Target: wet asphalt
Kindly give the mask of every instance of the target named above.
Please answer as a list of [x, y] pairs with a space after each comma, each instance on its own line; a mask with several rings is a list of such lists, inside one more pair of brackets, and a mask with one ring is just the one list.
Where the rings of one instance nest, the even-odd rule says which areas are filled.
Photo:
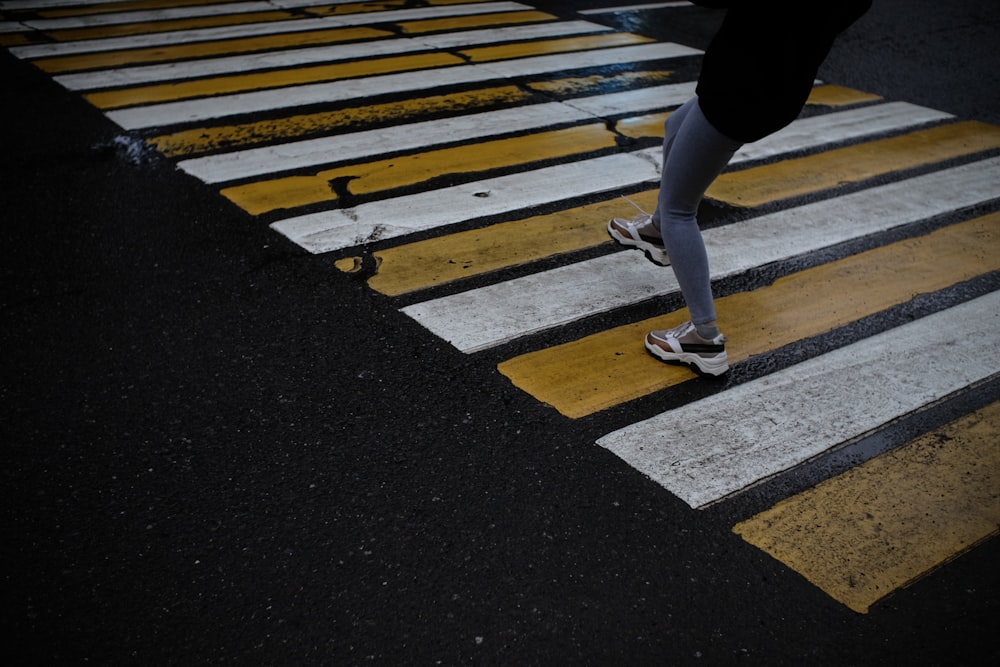
[[[565, 418], [509, 385], [490, 357], [465, 355], [418, 326], [358, 279], [334, 269], [330, 259], [306, 254], [127, 136], [86, 103], [5, 52], [0, 55], [5, 93], [2, 154], [2, 365], [3, 611], [14, 664], [246, 664], [259, 665], [439, 664], [981, 665], [997, 660], [1000, 543], [994, 538], [859, 616], [731, 532], [732, 523], [768, 505], [767, 491], [697, 513], [593, 443], [621, 422], [629, 406], [579, 421]], [[989, 0], [947, 3], [875, 0], [876, 7], [839, 44], [819, 75], [825, 80], [1000, 124], [1000, 10]], [[678, 25], [653, 24], [654, 13], [594, 20], [698, 47], [706, 45], [718, 14], [693, 7]], [[568, 15], [566, 3], [533, 3]]]

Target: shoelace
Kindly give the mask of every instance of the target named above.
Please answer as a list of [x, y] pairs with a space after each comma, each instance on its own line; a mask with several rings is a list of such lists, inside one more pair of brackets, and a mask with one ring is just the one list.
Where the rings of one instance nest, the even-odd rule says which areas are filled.
[[619, 195], [637, 210], [642, 214], [633, 218], [632, 221], [633, 223], [637, 223], [643, 218], [649, 218], [653, 217], [628, 197], [624, 195]]

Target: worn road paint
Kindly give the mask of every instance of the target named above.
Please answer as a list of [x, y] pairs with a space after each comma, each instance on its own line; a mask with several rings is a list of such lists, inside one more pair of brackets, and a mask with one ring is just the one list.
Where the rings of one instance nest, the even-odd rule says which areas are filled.
[[243, 53], [248, 53], [312, 45], [335, 44], [340, 42], [370, 40], [392, 37], [390, 32], [364, 27], [354, 28], [337, 28], [219, 41], [201, 42], [171, 46], [140, 48], [117, 51], [91, 53], [39, 59], [32, 61], [34, 65], [43, 71], [54, 74], [135, 66], [147, 66], [152, 63], [176, 60], [180, 61]]
[[[75, 41], [57, 43], [35, 44], [10, 50], [17, 58], [30, 59], [82, 53], [172, 45], [213, 40], [222, 40], [288, 32], [299, 32], [337, 27], [362, 26], [373, 22], [371, 15], [360, 15], [352, 20], [348, 17], [331, 18], [308, 18], [296, 17], [291, 20], [272, 20], [268, 22], [218, 26], [209, 28], [189, 29], [171, 29], [166, 32], [158, 32], [156, 28], [163, 28], [163, 24], [140, 24], [134, 27], [139, 30], [145, 25], [150, 27], [148, 31], [120, 37], [96, 38], [89, 39], [66, 37]], [[378, 14], [379, 24], [425, 17], [446, 17], [458, 15], [473, 15], [499, 11], [518, 11], [532, 9], [517, 2], [497, 2], [486, 5], [465, 4], [453, 7], [446, 6], [394, 11], [383, 11]]]
[[[838, 197], [836, 202], [822, 201], [743, 221], [738, 224], [706, 230], [704, 237], [711, 262], [713, 278], [717, 279], [875, 233], [1000, 198], [1000, 157]], [[672, 271], [649, 263], [632, 251], [624, 251], [408, 306], [403, 311], [462, 351], [475, 352], [586, 317], [679, 291]], [[395, 218], [375, 215], [379, 208], [355, 208], [353, 225], [367, 227], [376, 221]]]
[[566, 70], [681, 57], [700, 52], [678, 45], [654, 43], [566, 54], [551, 55], [474, 65], [464, 65], [417, 72], [408, 72], [266, 90], [215, 96], [209, 98], [171, 102], [107, 112], [108, 117], [125, 129], [132, 130], [172, 125], [177, 123], [202, 121], [261, 111], [273, 111], [311, 104], [326, 104], [390, 93], [413, 92], [443, 86], [478, 83], [491, 80], [550, 73]]
[[706, 197], [735, 206], [753, 207], [869, 179], [888, 174], [994, 149], [1000, 147], [1000, 127], [976, 121], [966, 121], [914, 132], [897, 137], [879, 140], [833, 150], [812, 156], [785, 160], [777, 163], [740, 171], [723, 173], [707, 190]]
[[[454, 48], [485, 43], [538, 39], [610, 29], [583, 21], [568, 22], [475, 31], [417, 38], [369, 40], [347, 44], [328, 44], [306, 48], [298, 35], [283, 35], [272, 37], [276, 49], [261, 53], [236, 55], [86, 72], [56, 76], [55, 80], [66, 88], [78, 91], [127, 86], [136, 86], [165, 81], [213, 77], [231, 74], [297, 67], [319, 63], [329, 64], [338, 61], [372, 59], [394, 55], [415, 54], [432, 50]], [[188, 52], [201, 45], [172, 48], [177, 58], [191, 58]], [[351, 39], [360, 39], [373, 30], [362, 28], [352, 28], [343, 30], [358, 33]], [[549, 52], [545, 45], [552, 42], [532, 42], [534, 52]], [[342, 42], [348, 35], [339, 35]], [[358, 73], [365, 73], [362, 65]]]
[[[990, 250], [1000, 247], [1000, 214], [993, 214], [786, 276], [767, 287], [718, 299], [716, 306], [729, 341], [727, 347], [730, 365], [826, 332], [908, 301], [918, 294], [930, 293], [1000, 268], [1000, 254]], [[693, 379], [689, 368], [664, 364], [647, 354], [642, 342], [649, 330], [670, 328], [688, 317], [684, 310], [602, 331], [575, 341], [518, 356], [499, 364], [498, 369], [517, 387], [569, 417], [579, 418]]]
[[214, 77], [190, 81], [128, 88], [85, 94], [84, 98], [100, 109], [112, 109], [137, 105], [205, 97], [225, 96], [246, 91], [254, 91], [297, 86], [357, 77], [364, 77], [403, 72], [411, 73], [425, 69], [460, 65], [465, 61], [448, 53], [432, 52], [380, 58], [348, 63], [309, 66], [259, 73]]
[[[1000, 365], [1000, 348], [995, 334], [1000, 324], [1000, 292], [992, 293], [809, 360], [626, 427], [600, 438], [597, 442], [694, 508], [701, 508], [799, 464], [989, 377]], [[914, 360], [919, 360], [920, 372], [914, 373]]]
[[734, 527], [733, 531], [800, 574], [835, 599], [858, 613], [866, 613], [873, 604], [998, 533], [1000, 518], [1000, 403], [994, 403], [803, 492]]
[[321, 171], [313, 175], [289, 177], [257, 182], [223, 189], [221, 193], [249, 213], [257, 215], [276, 210], [334, 201], [340, 196], [329, 184], [342, 181], [345, 192], [355, 195], [370, 194], [413, 185], [447, 176], [457, 179], [464, 175], [550, 159], [565, 159], [581, 153], [611, 149], [616, 146], [616, 137], [601, 123], [458, 146]]
[[265, 175], [270, 173], [307, 168], [315, 165], [348, 162], [422, 148], [429, 149], [439, 144], [488, 138], [503, 133], [522, 132], [562, 123], [576, 123], [594, 120], [588, 114], [563, 104], [552, 102], [458, 116], [442, 120], [426, 121], [341, 135], [337, 135], [186, 160], [179, 163], [180, 168], [208, 183], [217, 183]]

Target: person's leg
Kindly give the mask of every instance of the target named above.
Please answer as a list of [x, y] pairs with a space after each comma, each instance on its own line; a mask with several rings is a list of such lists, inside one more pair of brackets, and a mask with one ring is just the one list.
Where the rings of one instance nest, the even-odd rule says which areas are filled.
[[[634, 204], [641, 214], [630, 218], [632, 219], [613, 217], [608, 224], [608, 232], [613, 241], [624, 247], [642, 250], [650, 261], [665, 267], [669, 262], [664, 246], [662, 236], [659, 230], [659, 217], [657, 209], [650, 215]], [[662, 146], [663, 159], [661, 164], [665, 164], [675, 137], [683, 124], [683, 120], [693, 106], [697, 106], [697, 98], [693, 98], [669, 115], [664, 127], [664, 138]]]
[[657, 209], [654, 220], [658, 224], [670, 262], [695, 325], [715, 324], [716, 316], [711, 289], [708, 259], [702, 235], [697, 223], [697, 210], [706, 190], [726, 166], [741, 143], [727, 137], [716, 130], [703, 115], [696, 98], [683, 106], [684, 112], [674, 124], [675, 116], [669, 117], [665, 127], [664, 160]]

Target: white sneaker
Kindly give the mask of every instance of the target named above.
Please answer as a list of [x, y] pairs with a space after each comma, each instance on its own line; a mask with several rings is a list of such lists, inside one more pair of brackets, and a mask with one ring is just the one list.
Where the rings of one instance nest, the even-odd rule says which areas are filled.
[[612, 218], [608, 224], [608, 233], [614, 241], [625, 247], [643, 250], [646, 257], [652, 262], [661, 266], [668, 266], [670, 262], [664, 247], [662, 236], [653, 224], [651, 215], [643, 213], [630, 220], [619, 218]]
[[692, 323], [688, 321], [670, 330], [656, 330], [649, 333], [645, 340], [645, 347], [653, 355], [663, 361], [680, 363], [694, 366], [701, 372], [716, 376], [725, 373], [729, 368], [725, 346], [726, 338], [721, 334], [711, 339], [706, 339], [700, 336]]

